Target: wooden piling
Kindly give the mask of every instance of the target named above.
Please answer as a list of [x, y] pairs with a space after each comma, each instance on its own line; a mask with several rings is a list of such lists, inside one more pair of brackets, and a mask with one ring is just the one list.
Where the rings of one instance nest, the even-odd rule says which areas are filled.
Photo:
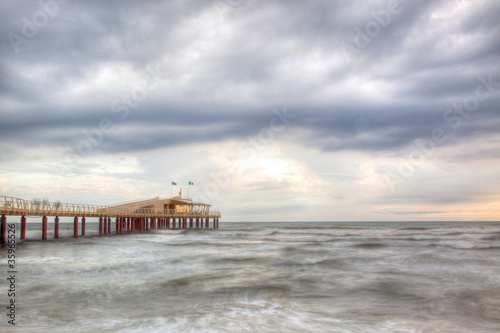
[[78, 238], [78, 218], [76, 215], [74, 218], [74, 233], [73, 238]]
[[99, 235], [102, 235], [103, 233], [103, 217], [101, 217], [103, 216], [99, 217]]
[[21, 217], [21, 234], [20, 239], [25, 239], [26, 235], [26, 217], [27, 216], [23, 215]]
[[86, 217], [84, 217], [86, 216], [82, 217], [82, 228], [81, 235], [84, 236], [85, 236], [86, 228]]
[[107, 217], [108, 227], [107, 229], [109, 234], [111, 234], [111, 217]]
[[47, 240], [47, 216], [43, 216], [42, 221], [42, 240]]
[[0, 232], [1, 236], [0, 243], [2, 244], [6, 244], [7, 238], [7, 219], [6, 215], [2, 215], [1, 218], [1, 223]]
[[54, 238], [59, 238], [59, 218], [57, 215], [54, 220]]

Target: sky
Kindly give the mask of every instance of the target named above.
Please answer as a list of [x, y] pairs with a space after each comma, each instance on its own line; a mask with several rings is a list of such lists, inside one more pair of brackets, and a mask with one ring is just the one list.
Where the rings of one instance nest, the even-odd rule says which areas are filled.
[[178, 194], [212, 204], [212, 210], [222, 211], [222, 221], [500, 221], [500, 1], [487, 1], [313, 1], [216, 0], [198, 1], [84, 1], [52, 0], [30, 1], [7, 0], [0, 2], [0, 195], [76, 203], [105, 204]]

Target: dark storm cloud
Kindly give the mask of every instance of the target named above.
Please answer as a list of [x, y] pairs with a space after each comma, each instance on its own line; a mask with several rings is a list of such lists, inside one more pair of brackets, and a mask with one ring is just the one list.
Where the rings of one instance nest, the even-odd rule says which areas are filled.
[[[362, 30], [381, 13], [387, 12], [390, 1], [365, 2], [297, 1], [249, 1], [233, 2], [220, 0], [212, 2], [188, 1], [73, 1], [59, 5], [58, 10], [33, 36], [14, 47], [8, 36], [11, 32], [23, 37], [24, 18], [33, 23], [34, 14], [44, 9], [36, 2], [3, 2], [0, 8], [1, 54], [0, 67], [1, 139], [16, 141], [19, 146], [42, 143], [49, 146], [63, 146], [81, 141], [82, 130], [92, 130], [104, 116], [112, 119], [117, 131], [108, 135], [100, 149], [109, 152], [137, 151], [182, 144], [247, 138], [266, 126], [272, 116], [269, 109], [282, 105], [298, 116], [291, 130], [301, 142], [326, 150], [364, 150], [373, 151], [405, 148], [418, 138], [427, 137], [434, 128], [450, 125], [443, 122], [443, 111], [475, 92], [478, 76], [492, 75], [499, 82], [500, 26], [498, 19], [500, 3], [494, 1], [469, 7], [462, 18], [442, 18], [450, 21], [443, 25], [432, 16], [447, 14], [448, 2], [402, 1], [399, 10], [370, 42], [346, 58], [341, 43], [353, 44], [357, 28]], [[172, 75], [165, 82], [179, 86], [168, 90], [162, 85], [123, 121], [110, 111], [110, 103], [128, 90], [91, 91], [86, 102], [68, 106], [62, 102], [69, 87], [91, 81], [91, 73], [112, 65], [127, 65], [136, 73], [142, 73], [148, 65], [159, 64]], [[472, 135], [498, 133], [492, 124], [498, 124], [497, 96], [480, 104], [480, 112], [465, 120], [460, 129], [451, 131], [455, 142]], [[341, 84], [354, 78], [376, 88], [388, 85], [392, 88], [381, 91], [383, 102], [366, 95], [364, 90], [344, 96]], [[335, 96], [315, 97], [335, 85]], [[308, 61], [319, 69], [314, 73], [307, 67]]]

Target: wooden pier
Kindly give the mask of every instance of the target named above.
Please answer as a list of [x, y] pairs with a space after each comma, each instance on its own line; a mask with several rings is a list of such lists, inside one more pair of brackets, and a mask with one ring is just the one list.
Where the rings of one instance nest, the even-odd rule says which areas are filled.
[[[33, 216], [40, 217], [42, 222], [41, 239], [47, 240], [47, 231], [48, 217], [54, 217], [54, 238], [59, 238], [59, 217], [73, 217], [73, 237], [78, 238], [79, 224], [81, 220], [81, 236], [85, 236], [86, 219], [90, 217], [99, 218], [99, 235], [141, 232], [152, 229], [204, 229], [211, 228], [218, 229], [221, 212], [209, 210], [212, 205], [193, 201], [189, 198], [183, 198], [179, 196], [168, 198], [154, 198], [109, 205], [91, 205], [41, 201], [35, 200], [31, 201], [7, 196], [0, 196], [0, 205], [1, 227], [0, 240], [1, 244], [6, 244], [7, 216], [21, 216], [21, 230], [20, 239], [26, 239], [26, 226], [27, 216]], [[112, 224], [115, 228], [113, 233]], [[210, 226], [210, 219], [213, 220]]]

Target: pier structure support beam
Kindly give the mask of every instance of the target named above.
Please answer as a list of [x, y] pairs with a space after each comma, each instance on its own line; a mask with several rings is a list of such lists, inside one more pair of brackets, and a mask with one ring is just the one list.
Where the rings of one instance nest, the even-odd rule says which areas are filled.
[[103, 233], [103, 217], [101, 217], [103, 216], [99, 217], [99, 235], [102, 235]]
[[125, 220], [127, 220], [127, 231], [130, 231], [131, 229], [131, 218], [129, 217]]
[[196, 229], [199, 229], [199, 218], [196, 218]]
[[1, 235], [0, 244], [6, 244], [7, 238], [7, 219], [6, 215], [2, 215], [1, 218], [1, 223], [0, 231]]
[[108, 229], [108, 233], [111, 234], [111, 217], [108, 217], [107, 219]]
[[170, 218], [167, 217], [166, 220], [166, 228], [169, 229], [170, 229]]
[[142, 233], [143, 231], [143, 218], [140, 218], [139, 221], [139, 232]]
[[85, 236], [86, 230], [86, 217], [84, 217], [86, 216], [82, 217], [82, 228], [81, 235], [84, 236]]
[[193, 218], [190, 218], [189, 228], [192, 229], [193, 227]]
[[207, 228], [208, 230], [209, 226], [209, 218], [206, 218], [205, 221], [205, 228]]
[[116, 234], [120, 233], [119, 232], [119, 217], [116, 217], [115, 220], [115, 230], [116, 228], [115, 233]]
[[132, 233], [134, 232], [135, 228], [135, 224], [136, 218], [131, 218], [131, 229], [130, 229]]
[[213, 227], [215, 230], [216, 226], [216, 218], [214, 218], [213, 221]]
[[59, 218], [57, 215], [54, 220], [54, 238], [59, 238]]
[[118, 232], [116, 233], [122, 234], [123, 223], [122, 219], [124, 219], [120, 217], [118, 218], [117, 216], [117, 220], [119, 224], [118, 225]]
[[107, 234], [107, 217], [104, 217], [103, 220], [103, 234]]
[[42, 221], [42, 240], [47, 240], [47, 216], [43, 216]]
[[74, 233], [73, 237], [76, 238], [78, 238], [78, 218], [79, 217], [75, 216], [74, 221]]
[[20, 239], [25, 239], [26, 233], [26, 217], [27, 216], [23, 215], [21, 217], [21, 232]]

